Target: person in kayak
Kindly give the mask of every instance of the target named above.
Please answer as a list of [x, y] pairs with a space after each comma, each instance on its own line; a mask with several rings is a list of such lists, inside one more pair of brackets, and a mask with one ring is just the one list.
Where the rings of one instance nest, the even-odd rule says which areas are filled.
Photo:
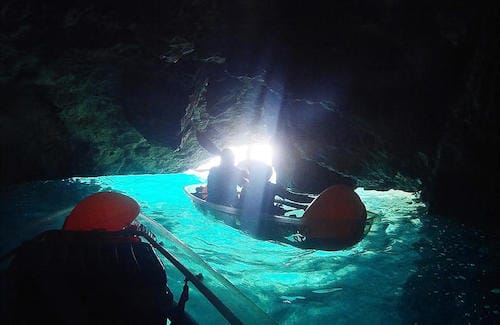
[[275, 197], [277, 196], [297, 202], [305, 203], [309, 203], [314, 199], [310, 196], [291, 192], [279, 185], [269, 182], [272, 175], [272, 167], [265, 163], [256, 161], [249, 167], [249, 180], [248, 185], [244, 186], [241, 194], [242, 208], [242, 222], [248, 222], [250, 227], [259, 232], [261, 217], [266, 214], [282, 215], [287, 211], [275, 205]]
[[221, 160], [220, 165], [210, 169], [207, 181], [207, 193], [208, 191], [207, 201], [210, 202], [226, 206], [237, 207], [239, 203], [237, 188], [238, 185], [243, 187], [246, 183], [245, 172], [235, 166], [235, 156], [231, 149], [223, 149], [220, 154]]

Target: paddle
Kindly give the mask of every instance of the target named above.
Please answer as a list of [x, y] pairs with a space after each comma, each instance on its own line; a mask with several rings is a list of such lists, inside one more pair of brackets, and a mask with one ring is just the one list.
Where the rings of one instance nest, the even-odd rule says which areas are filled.
[[[243, 323], [254, 324], [277, 324], [264, 311], [243, 294], [230, 282], [208, 264], [196, 253], [182, 242], [164, 227], [157, 222], [141, 213], [138, 218], [138, 222], [154, 233], [158, 237], [165, 240], [164, 245], [169, 244], [169, 250], [157, 243], [155, 239], [150, 236], [143, 236], [157, 249], [188, 279], [193, 283], [196, 287], [231, 324], [239, 324]], [[190, 265], [190, 271], [179, 259], [180, 256], [184, 259], [184, 263], [188, 262]], [[193, 268], [197, 273], [202, 274], [202, 279], [193, 273]]]
[[275, 198], [274, 201], [276, 203], [292, 207], [298, 209], [304, 210], [310, 205], [306, 204], [303, 204], [291, 201], [288, 201], [280, 199]]
[[129, 230], [130, 234], [143, 237], [156, 249], [166, 258], [185, 276], [187, 280], [191, 281], [198, 289], [212, 304], [231, 324], [243, 324], [239, 318], [208, 288], [204, 284], [203, 282], [180, 262], [167, 250], [162, 246], [154, 240], [155, 239], [145, 232], [141, 231], [133, 230]]
[[206, 133], [207, 132], [203, 133], [201, 131], [197, 130], [196, 132], [196, 136], [197, 140], [201, 147], [202, 147], [210, 153], [214, 154], [215, 155], [220, 155], [221, 153], [221, 149], [217, 148], [219, 147], [209, 139]]

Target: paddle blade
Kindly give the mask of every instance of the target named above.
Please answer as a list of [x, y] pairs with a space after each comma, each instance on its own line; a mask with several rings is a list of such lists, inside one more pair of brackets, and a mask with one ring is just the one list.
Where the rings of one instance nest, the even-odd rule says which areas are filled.
[[140, 208], [138, 204], [134, 199], [122, 194], [110, 192], [100, 192], [89, 196], [77, 204], [66, 219], [62, 229], [67, 230], [75, 230], [82, 231], [95, 230], [118, 231], [126, 227], [138, 216]]
[[197, 130], [196, 133], [196, 137], [201, 147], [202, 147], [210, 153], [216, 155], [220, 155], [221, 153], [221, 149], [214, 143], [209, 139], [207, 134]]
[[303, 223], [307, 231], [306, 235], [309, 239], [328, 240], [334, 241], [336, 245], [343, 246], [347, 246], [357, 242], [362, 238], [367, 215], [366, 209], [360, 198], [351, 187], [342, 185], [335, 185], [323, 191], [311, 204], [305, 211], [303, 217]]

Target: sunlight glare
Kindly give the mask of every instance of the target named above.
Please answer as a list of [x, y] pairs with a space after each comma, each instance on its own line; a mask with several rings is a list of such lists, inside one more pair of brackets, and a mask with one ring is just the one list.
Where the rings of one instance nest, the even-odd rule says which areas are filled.
[[[268, 144], [248, 144], [250, 145], [234, 146], [227, 147], [234, 152], [235, 156], [235, 164], [237, 165], [244, 161], [249, 159], [261, 161], [272, 166], [272, 147]], [[211, 158], [204, 162], [196, 168], [186, 171], [186, 173], [195, 175], [199, 177], [204, 180], [207, 178], [210, 168], [214, 167], [220, 164], [220, 156], [216, 156]], [[275, 183], [276, 179], [276, 175], [273, 167], [273, 174], [271, 178], [271, 182]]]

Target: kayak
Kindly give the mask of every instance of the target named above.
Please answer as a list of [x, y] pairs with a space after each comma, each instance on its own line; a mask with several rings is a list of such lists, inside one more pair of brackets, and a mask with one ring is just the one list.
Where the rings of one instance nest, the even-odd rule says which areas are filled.
[[[185, 309], [189, 291], [188, 283], [193, 284], [230, 324], [256, 323], [263, 324], [276, 324], [273, 320], [229, 282], [209, 266], [197, 255], [159, 224], [140, 213], [139, 205], [131, 198], [122, 194], [110, 192], [100, 192], [90, 196], [79, 203], [66, 218], [63, 228], [45, 231], [0, 258], [1, 265], [9, 264], [0, 273], [0, 322], [4, 324], [49, 323], [89, 324], [93, 323], [160, 324], [197, 324], [195, 320]], [[185, 279], [181, 295], [176, 299], [168, 285], [167, 274], [159, 254], [181, 272]]]
[[[304, 249], [314, 249], [332, 251], [346, 249], [354, 245], [363, 239], [370, 230], [377, 215], [366, 211], [359, 198], [352, 189], [336, 186], [328, 189], [323, 192], [309, 205], [281, 199], [274, 199], [280, 213], [266, 214], [254, 217], [260, 222], [257, 228], [254, 222], [245, 220], [243, 212], [240, 208], [221, 205], [211, 202], [207, 202], [206, 184], [192, 184], [184, 187], [184, 191], [197, 209], [206, 215], [222, 221], [233, 228], [239, 229], [257, 238], [267, 240], [274, 240], [295, 246]], [[338, 209], [339, 204], [334, 204], [333, 208], [329, 205], [343, 196], [338, 193], [348, 193], [346, 201], [354, 201], [355, 208], [352, 213], [344, 208]]]

